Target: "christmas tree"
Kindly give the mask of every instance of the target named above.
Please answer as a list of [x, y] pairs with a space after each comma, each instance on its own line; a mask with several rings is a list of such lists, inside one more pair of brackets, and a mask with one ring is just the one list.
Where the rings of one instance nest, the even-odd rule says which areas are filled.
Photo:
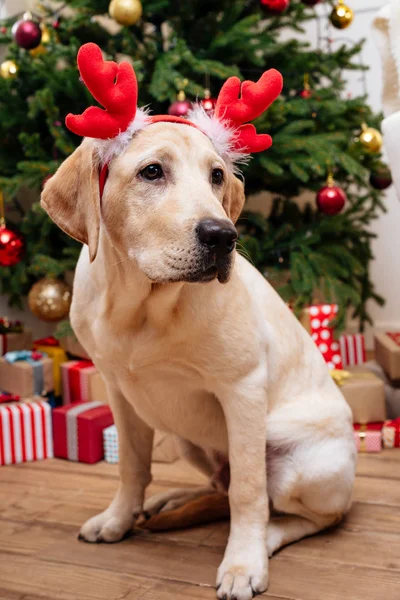
[[[0, 25], [0, 43], [8, 45], [6, 60], [0, 67], [0, 187], [5, 195], [7, 223], [21, 231], [25, 241], [25, 255], [17, 265], [0, 268], [1, 291], [18, 304], [36, 280], [45, 275], [60, 277], [74, 266], [81, 247], [53, 225], [37, 203], [42, 185], [81, 141], [65, 128], [64, 121], [67, 112], [81, 113], [93, 100], [79, 78], [75, 59], [81, 43], [95, 41], [109, 59], [131, 61], [139, 78], [139, 105], [149, 105], [154, 112], [164, 114], [169, 110], [183, 115], [197, 98], [210, 110], [224, 80], [232, 75], [256, 81], [263, 71], [273, 66], [284, 75], [284, 89], [280, 98], [256, 123], [258, 131], [271, 133], [274, 143], [269, 151], [255, 156], [243, 170], [248, 194], [268, 190], [274, 197], [268, 216], [246, 211], [239, 224], [240, 236], [238, 247], [296, 308], [311, 303], [318, 289], [326, 301], [337, 301], [343, 311], [350, 306], [363, 325], [368, 319], [365, 303], [371, 299], [382, 302], [369, 277], [372, 235], [368, 226], [383, 208], [381, 189], [391, 177], [380, 161], [378, 132], [370, 128], [379, 126], [379, 116], [372, 114], [366, 97], [350, 97], [345, 92], [344, 69], [363, 69], [358, 59], [362, 44], [334, 47], [320, 43], [319, 49], [288, 35], [288, 29], [297, 34], [308, 20], [317, 18], [313, 6], [318, 0], [196, 0], [184, 3], [155, 0], [118, 0], [96, 0], [68, 0], [57, 14], [52, 2], [38, 2], [37, 14], [9, 19]], [[341, 28], [351, 21], [351, 13], [344, 13], [342, 4], [335, 8], [330, 20]], [[307, 189], [319, 200], [301, 207], [295, 199]], [[32, 190], [33, 202], [23, 201], [25, 189]]]

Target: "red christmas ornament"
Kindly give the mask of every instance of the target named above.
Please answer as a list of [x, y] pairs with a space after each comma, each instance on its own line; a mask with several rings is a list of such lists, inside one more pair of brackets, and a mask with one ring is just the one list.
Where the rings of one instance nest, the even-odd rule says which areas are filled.
[[372, 187], [379, 190], [383, 190], [389, 187], [392, 183], [392, 178], [390, 170], [385, 164], [381, 164], [373, 168], [369, 180]]
[[58, 16], [53, 20], [52, 25], [52, 26], [54, 29], [58, 29], [60, 26], [61, 20], [60, 16]]
[[347, 199], [344, 191], [339, 187], [334, 185], [333, 176], [329, 173], [327, 180], [327, 185], [320, 189], [317, 194], [317, 205], [319, 209], [323, 214], [331, 216], [338, 214], [343, 208]]
[[312, 95], [312, 93], [310, 89], [304, 89], [300, 92], [299, 96], [305, 99], [309, 99]]
[[284, 12], [288, 8], [290, 4], [290, 0], [260, 0], [261, 8], [265, 10], [269, 13], [276, 14], [280, 14]]
[[310, 88], [309, 79], [309, 74], [305, 72], [303, 80], [303, 89], [299, 94], [299, 96], [305, 99], [309, 99], [312, 95], [311, 86]]
[[0, 226], [0, 266], [7, 267], [13, 266], [21, 261], [24, 249], [24, 242], [22, 237], [20, 234], [9, 229], [4, 224]]
[[28, 19], [22, 19], [24, 20], [17, 21], [12, 28], [12, 32], [15, 42], [22, 48], [29, 50], [36, 48], [40, 44], [42, 36], [42, 31], [38, 22]]
[[189, 111], [192, 107], [192, 103], [186, 99], [186, 94], [182, 91], [178, 95], [177, 100], [171, 104], [168, 110], [168, 114], [173, 116], [182, 117], [186, 117]]
[[0, 31], [3, 35], [4, 34], [7, 32], [7, 28], [4, 26], [3, 25], [0, 29]]
[[205, 96], [203, 100], [201, 100], [201, 104], [204, 109], [207, 113], [213, 112], [214, 111], [217, 100], [218, 99], [212, 98], [211, 99], [211, 95], [210, 90], [206, 89], [204, 93], [204, 97]]

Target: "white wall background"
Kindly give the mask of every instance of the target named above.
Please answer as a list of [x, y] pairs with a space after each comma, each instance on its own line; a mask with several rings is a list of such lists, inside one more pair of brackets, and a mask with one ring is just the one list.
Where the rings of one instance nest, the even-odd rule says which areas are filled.
[[[377, 329], [395, 328], [400, 329], [400, 203], [392, 187], [386, 192], [386, 201], [387, 213], [379, 218], [373, 225], [373, 230], [378, 236], [373, 247], [375, 258], [372, 268], [372, 276], [378, 290], [386, 299], [386, 304], [383, 308], [371, 303], [370, 309]], [[348, 0], [348, 4], [352, 7], [355, 13], [354, 21], [349, 28], [343, 31], [338, 31], [331, 27], [328, 34], [333, 40], [345, 37], [350, 40], [357, 41], [365, 36], [367, 40], [363, 53], [363, 62], [370, 67], [367, 77], [367, 86], [370, 102], [374, 109], [380, 110], [381, 72], [380, 59], [371, 35], [371, 24], [375, 14], [386, 2], [382, 0]], [[0, 315], [7, 315], [11, 318], [21, 318], [29, 325], [33, 327], [37, 335], [48, 333], [51, 329], [50, 325], [40, 323], [28, 312], [23, 314], [8, 308], [6, 299], [0, 297]], [[363, 93], [359, 74], [351, 72], [343, 74], [348, 81], [348, 91], [355, 95]], [[6, 0], [5, 9], [9, 15], [15, 14], [32, 4], [30, 0]], [[317, 30], [315, 22], [311, 22], [308, 27], [306, 37], [313, 42], [317, 40]], [[328, 14], [329, 6], [323, 2], [317, 6], [317, 13], [322, 17]], [[327, 21], [323, 18], [321, 23], [325, 35]], [[371, 331], [367, 337], [371, 340]]]

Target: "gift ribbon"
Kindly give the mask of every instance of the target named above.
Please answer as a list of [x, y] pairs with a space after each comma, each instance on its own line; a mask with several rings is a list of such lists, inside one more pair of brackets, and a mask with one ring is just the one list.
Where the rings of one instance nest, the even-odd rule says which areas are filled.
[[386, 335], [399, 346], [400, 346], [400, 332], [386, 332]]
[[367, 426], [365, 425], [361, 425], [359, 431], [358, 429], [358, 433], [360, 441], [360, 452], [366, 452], [367, 450], [366, 446]]
[[85, 412], [104, 405], [100, 402], [95, 401], [91, 402], [88, 402], [71, 408], [67, 413], [66, 418], [67, 440], [67, 453], [68, 459], [75, 461], [79, 461], [79, 450], [78, 427], [78, 416]]
[[42, 395], [44, 391], [44, 371], [42, 359], [45, 355], [41, 353], [24, 350], [8, 352], [4, 355], [4, 359], [10, 364], [13, 364], [19, 361], [24, 361], [32, 365], [33, 379], [33, 394], [38, 395]]
[[83, 360], [84, 361], [79, 361], [66, 365], [66, 371], [63, 372], [67, 375], [64, 379], [64, 400], [66, 404], [78, 401], [88, 401], [88, 391], [86, 382], [82, 376], [84, 371], [88, 369], [95, 371], [95, 366], [91, 361]]
[[39, 339], [38, 339], [33, 342], [34, 347], [37, 346], [52, 346], [56, 347], [60, 345], [57, 339], [52, 336], [51, 336], [43, 338]]
[[345, 370], [331, 369], [330, 374], [335, 383], [340, 387], [344, 385], [348, 381], [351, 379], [377, 378], [374, 374], [369, 372], [361, 372], [353, 373]]

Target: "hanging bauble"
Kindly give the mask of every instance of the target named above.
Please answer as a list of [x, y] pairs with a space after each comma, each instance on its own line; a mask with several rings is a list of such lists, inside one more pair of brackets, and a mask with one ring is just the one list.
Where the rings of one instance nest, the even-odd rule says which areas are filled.
[[24, 250], [24, 241], [22, 235], [17, 232], [11, 230], [4, 224], [0, 225], [0, 266], [5, 267], [10, 267], [16, 265], [21, 261]]
[[12, 79], [16, 77], [17, 76], [18, 68], [17, 64], [13, 61], [11, 60], [7, 60], [0, 64], [0, 73], [2, 78], [5, 79]]
[[388, 166], [382, 163], [373, 166], [371, 170], [370, 179], [369, 179], [371, 186], [378, 190], [382, 190], [387, 188], [391, 185], [392, 181], [391, 171]]
[[201, 100], [201, 104], [203, 108], [207, 113], [211, 113], [214, 111], [217, 100], [216, 98], [211, 98], [211, 93], [209, 89], [205, 89], [204, 94], [204, 99]]
[[376, 153], [380, 151], [382, 147], [383, 141], [382, 136], [379, 131], [374, 128], [366, 126], [368, 125], [364, 123], [362, 125], [362, 132], [360, 135], [359, 140], [362, 145], [368, 152], [372, 153]]
[[142, 15], [143, 10], [140, 0], [111, 0], [109, 7], [109, 13], [112, 18], [120, 24], [124, 26], [130, 26], [135, 24], [139, 20]]
[[303, 89], [300, 93], [299, 96], [305, 99], [309, 99], [312, 95], [311, 87], [310, 86], [309, 81], [309, 77], [308, 73], [305, 73], [304, 76], [303, 85]]
[[260, 0], [260, 5], [263, 10], [270, 14], [280, 14], [284, 12], [288, 8], [290, 4], [290, 0]]
[[323, 214], [331, 216], [338, 214], [343, 208], [347, 199], [344, 190], [338, 186], [334, 186], [333, 174], [329, 173], [327, 178], [326, 185], [319, 190], [317, 194], [317, 205], [319, 209]]
[[59, 29], [61, 22], [61, 17], [58, 15], [57, 15], [52, 22], [52, 27], [55, 29]]
[[15, 42], [22, 48], [29, 50], [36, 48], [40, 44], [42, 36], [42, 31], [38, 22], [30, 18], [26, 18], [19, 21], [14, 25], [12, 31]]
[[64, 282], [57, 279], [45, 277], [33, 285], [28, 295], [28, 304], [30, 309], [35, 316], [44, 321], [48, 321], [52, 322], [59, 321], [68, 316], [72, 296], [70, 287]]
[[334, 7], [330, 15], [330, 21], [333, 26], [338, 29], [344, 29], [348, 27], [352, 23], [354, 15], [352, 9], [345, 4], [344, 5], [344, 0], [339, 0], [337, 4]]
[[192, 107], [192, 103], [186, 99], [185, 91], [181, 90], [178, 94], [176, 101], [171, 104], [168, 110], [168, 114], [173, 116], [182, 117], [186, 117], [189, 111]]

